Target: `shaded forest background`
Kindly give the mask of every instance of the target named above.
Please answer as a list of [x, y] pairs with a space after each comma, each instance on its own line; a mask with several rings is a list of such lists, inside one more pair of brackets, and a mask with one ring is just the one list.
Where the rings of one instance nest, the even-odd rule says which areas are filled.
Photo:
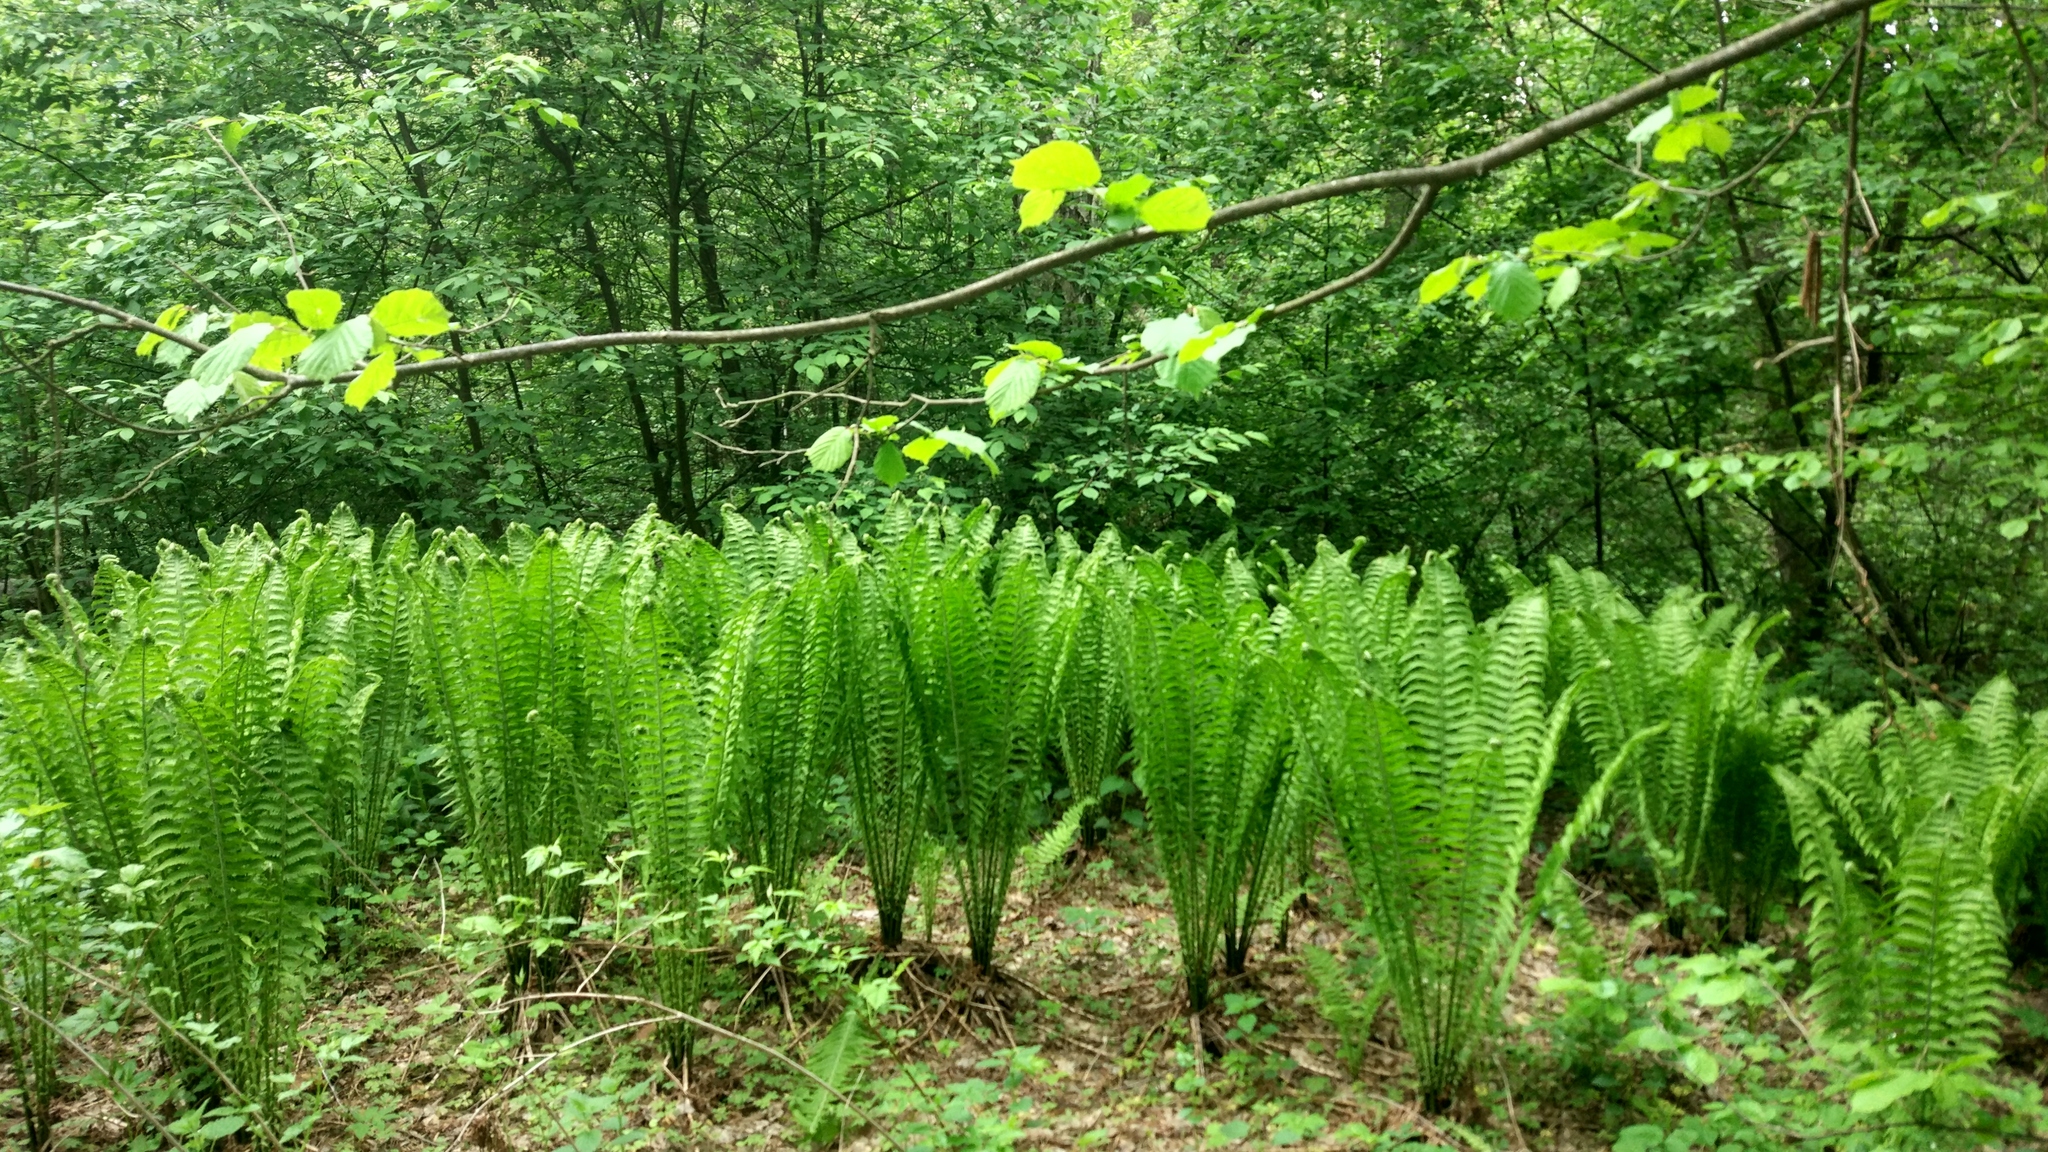
[[[898, 485], [805, 472], [801, 450], [844, 406], [733, 403], [846, 377], [866, 395], [970, 395], [1005, 342], [1047, 338], [1088, 359], [1111, 355], [1147, 321], [1199, 304], [1236, 317], [1344, 274], [1385, 245], [1412, 203], [1403, 192], [1334, 200], [1230, 229], [1127, 251], [886, 330], [870, 366], [866, 334], [718, 349], [617, 349], [412, 378], [361, 413], [317, 389], [205, 438], [156, 434], [167, 376], [117, 339], [64, 339], [81, 316], [37, 299], [0, 297], [0, 562], [12, 607], [27, 607], [55, 562], [81, 590], [101, 552], [146, 567], [157, 542], [347, 503], [374, 525], [410, 515], [428, 527], [630, 521], [643, 509], [715, 538], [722, 503], [757, 515], [827, 500], [855, 518], [878, 513], [893, 486], [932, 501], [982, 501], [1082, 531], [1309, 552], [1317, 537], [1454, 553], [1485, 596], [1496, 559], [1534, 571], [1549, 555], [1603, 568], [1638, 598], [1686, 582], [1790, 619], [1778, 635], [1820, 693], [1860, 697], [1873, 680], [1957, 698], [2001, 669], [2037, 704], [2048, 684], [2048, 591], [2038, 570], [2048, 439], [2034, 352], [2041, 323], [2040, 10], [2020, 4], [1886, 4], [1871, 32], [1854, 197], [1845, 197], [1847, 84], [1825, 90], [1856, 36], [1852, 20], [1734, 71], [1720, 99], [1746, 117], [1726, 157], [1703, 150], [1658, 176], [1704, 190], [1765, 164], [1731, 192], [1664, 197], [1675, 248], [1594, 268], [1570, 304], [1509, 324], [1453, 298], [1418, 308], [1416, 284], [1439, 264], [1619, 209], [1647, 162], [1618, 121], [1481, 180], [1448, 188], [1390, 275], [1260, 331], [1201, 397], [1132, 374], [1085, 383], [990, 429], [998, 472], [950, 453]], [[1202, 181], [1218, 205], [1334, 176], [1471, 153], [1786, 15], [1792, 4], [1605, 0], [1050, 2], [384, 3], [0, 0], [0, 278], [49, 286], [152, 316], [173, 302], [281, 311], [299, 270], [359, 311], [392, 287], [425, 286], [450, 304], [456, 352], [595, 331], [743, 326], [841, 314], [945, 289], [1087, 235], [1076, 212], [1020, 235], [1008, 161], [1053, 134], [1089, 141], [1107, 170]], [[1829, 349], [1839, 239], [1860, 353], [1836, 438]], [[1801, 307], [1805, 279], [1825, 270], [1827, 314]], [[1814, 467], [1840, 439], [1842, 482]]]

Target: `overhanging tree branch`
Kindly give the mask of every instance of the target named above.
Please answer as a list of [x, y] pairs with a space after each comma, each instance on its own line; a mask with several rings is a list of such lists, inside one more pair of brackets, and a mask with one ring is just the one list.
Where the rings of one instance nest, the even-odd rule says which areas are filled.
[[[1877, 0], [1823, 0], [1770, 27], [1660, 73], [1636, 85], [1575, 110], [1481, 152], [1441, 164], [1379, 170], [1305, 186], [1228, 205], [1214, 212], [1209, 231], [1320, 201], [1394, 188], [1426, 188], [1422, 203], [1444, 186], [1475, 179], [1730, 67], [1772, 52], [1811, 32], [1868, 9]], [[1141, 227], [1071, 245], [945, 292], [880, 308], [805, 322], [736, 329], [661, 329], [599, 333], [477, 351], [400, 365], [396, 371], [400, 378], [544, 356], [635, 346], [709, 346], [799, 340], [900, 321], [952, 309], [1039, 275], [1173, 235]], [[116, 307], [35, 286], [0, 281], [0, 291], [39, 297], [98, 313], [122, 328], [152, 332], [199, 352], [206, 345], [180, 337]], [[297, 375], [249, 369], [251, 375], [296, 389], [316, 382]], [[1346, 278], [1314, 299], [1345, 289], [1379, 271], [1372, 267]]]

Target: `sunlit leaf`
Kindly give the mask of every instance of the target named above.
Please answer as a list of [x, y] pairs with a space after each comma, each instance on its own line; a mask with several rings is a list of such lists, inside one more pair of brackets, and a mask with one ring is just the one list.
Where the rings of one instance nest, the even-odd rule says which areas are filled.
[[1020, 222], [1019, 232], [1044, 224], [1051, 218], [1064, 201], [1067, 192], [1061, 190], [1031, 190], [1023, 197], [1018, 210]]
[[1136, 174], [1109, 184], [1104, 190], [1104, 207], [1112, 213], [1135, 211], [1139, 200], [1153, 185], [1154, 181], [1148, 175]]
[[327, 289], [297, 289], [287, 293], [286, 302], [301, 325], [310, 330], [324, 330], [333, 326], [337, 320], [343, 305], [343, 299], [337, 292]]
[[1091, 151], [1084, 145], [1073, 141], [1055, 140], [1039, 146], [1013, 161], [1012, 185], [1027, 192], [1061, 192], [1077, 190], [1093, 186], [1101, 177], [1100, 168]]
[[433, 293], [423, 289], [412, 288], [393, 291], [382, 297], [372, 309], [370, 318], [392, 337], [403, 339], [435, 336], [446, 332], [450, 324], [449, 315]]
[[1192, 232], [1206, 228], [1213, 213], [1205, 193], [1195, 185], [1182, 185], [1164, 190], [1145, 199], [1139, 206], [1139, 213], [1144, 223], [1158, 232]]
[[349, 371], [371, 348], [373, 342], [372, 323], [368, 316], [358, 316], [334, 326], [321, 333], [299, 356], [295, 366], [296, 371], [315, 380], [327, 380]]
[[[190, 311], [186, 305], [178, 304], [170, 307], [161, 312], [154, 322], [156, 327], [175, 332], [178, 325]], [[165, 337], [153, 332], [143, 334], [134, 351], [140, 356], [148, 356], [164, 341]]]
[[1031, 402], [1043, 378], [1043, 363], [1034, 357], [1021, 355], [996, 364], [984, 377], [985, 397], [991, 421], [998, 422]]
[[900, 483], [906, 478], [908, 473], [903, 454], [894, 443], [884, 443], [878, 450], [872, 466], [876, 478], [884, 484], [892, 486]]
[[806, 451], [806, 457], [813, 470], [825, 472], [835, 472], [845, 467], [852, 457], [855, 447], [855, 438], [852, 428], [841, 425], [829, 428], [821, 433]]
[[1527, 263], [1511, 260], [1498, 263], [1490, 270], [1489, 284], [1483, 299], [1485, 307], [1503, 320], [1514, 322], [1533, 316], [1545, 300], [1542, 287]]
[[388, 389], [395, 380], [396, 357], [394, 351], [387, 350], [370, 361], [349, 385], [344, 396], [345, 403], [361, 410], [368, 402]]

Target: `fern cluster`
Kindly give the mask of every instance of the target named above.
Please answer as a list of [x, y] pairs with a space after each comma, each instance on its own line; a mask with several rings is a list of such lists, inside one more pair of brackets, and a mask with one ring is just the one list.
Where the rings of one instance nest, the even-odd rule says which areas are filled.
[[[420, 539], [403, 523], [379, 539], [346, 513], [161, 550], [150, 578], [104, 565], [90, 606], [69, 598], [0, 653], [0, 800], [42, 812], [51, 834], [111, 879], [91, 897], [135, 931], [133, 976], [163, 1020], [165, 1052], [200, 1091], [270, 1104], [324, 938], [324, 910], [359, 898], [375, 878], [400, 768], [426, 746], [440, 749], [440, 799], [460, 823], [465, 854], [509, 932], [504, 960], [514, 985], [546, 985], [559, 940], [583, 914], [583, 869], [617, 850], [622, 828], [651, 935], [646, 977], [659, 1001], [692, 1012], [704, 990], [707, 897], [725, 861], [750, 866], [764, 903], [804, 888], [843, 789], [886, 948], [900, 945], [912, 886], [930, 913], [939, 860], [955, 868], [971, 959], [990, 969], [1020, 863], [1031, 885], [1098, 827], [1093, 807], [1129, 755], [1174, 910], [1189, 1004], [1205, 1009], [1217, 975], [1244, 971], [1256, 930], [1287, 905], [1325, 833], [1341, 852], [1370, 935], [1356, 954], [1374, 985], [1362, 1001], [1343, 991], [1346, 966], [1318, 952], [1308, 962], [1347, 1035], [1362, 1037], [1382, 999], [1392, 1002], [1429, 1105], [1446, 1105], [1500, 1021], [1501, 1000], [1540, 913], [1577, 941], [1592, 940], [1560, 871], [1574, 844], [1609, 820], [1640, 844], [1674, 925], [1703, 936], [1754, 931], [1762, 910], [1804, 881], [1816, 1002], [1831, 1033], [1870, 1039], [1909, 1060], [1971, 1058], [1989, 1047], [2007, 939], [2048, 825], [2048, 717], [2023, 717], [2003, 680], [1984, 688], [1963, 720], [1934, 705], [1831, 715], [1770, 683], [1769, 623], [1679, 592], [1644, 614], [1597, 574], [1555, 565], [1547, 588], [1508, 572], [1509, 603], [1482, 621], [1447, 557], [1386, 556], [1363, 566], [1328, 545], [1269, 587], [1234, 553], [1144, 553], [1106, 532], [1091, 549], [979, 508], [919, 510], [899, 501], [861, 531], [821, 512], [756, 524], [728, 511], [717, 548], [647, 515], [620, 534], [583, 523], [486, 542], [463, 530]], [[1540, 811], [1554, 786], [1576, 807], [1525, 884]], [[1039, 846], [1025, 847], [1064, 779], [1069, 802]], [[825, 1050], [865, 1051], [858, 1021], [835, 1031]], [[49, 997], [23, 981], [12, 949], [8, 995]], [[664, 1027], [670, 1058], [689, 1054], [689, 1030]], [[821, 1134], [837, 1112], [820, 1098], [804, 1105]], [[1585, 764], [1558, 780], [1568, 741]]]
[[1758, 650], [1773, 623], [1726, 606], [1707, 613], [1697, 592], [1674, 590], [1646, 617], [1601, 574], [1553, 560], [1549, 592], [1554, 605], [1553, 632], [1564, 674], [1582, 686], [1576, 702], [1579, 731], [1597, 763], [1611, 760], [1635, 733], [1661, 725], [1619, 787], [1631, 830], [1641, 840], [1657, 890], [1675, 914], [1673, 928], [1716, 939], [1731, 923], [1743, 937], [1754, 938], [1768, 909], [1786, 895], [1796, 859], [1781, 795], [1772, 782], [1771, 771], [1797, 760], [1805, 723], [1796, 701], [1778, 706], [1768, 676], [1777, 659]]
[[1987, 1052], [1995, 1044], [1995, 1008], [2007, 973], [2005, 948], [2024, 869], [2048, 827], [2048, 713], [2029, 718], [2016, 709], [2010, 683], [2000, 678], [1979, 691], [1966, 718], [1955, 719], [1936, 703], [1901, 710], [1888, 722], [1874, 703], [1827, 720], [1798, 768], [1778, 770], [1809, 891], [1815, 999], [1830, 1030], [1845, 1037], [1872, 1037], [1911, 1063], [1938, 1063]]
[[70, 846], [116, 877], [139, 960], [133, 973], [159, 1018], [165, 1055], [206, 1095], [237, 1092], [256, 1105], [274, 1106], [277, 1074], [325, 940], [321, 910], [330, 901], [350, 821], [381, 819], [381, 803], [364, 788], [362, 735], [379, 679], [353, 659], [362, 549], [353, 520], [342, 514], [323, 527], [304, 517], [274, 539], [259, 528], [205, 543], [206, 561], [166, 544], [152, 580], [104, 564], [91, 611], [58, 591], [60, 618], [30, 620], [31, 637], [0, 658], [0, 739], [9, 776], [55, 807]]

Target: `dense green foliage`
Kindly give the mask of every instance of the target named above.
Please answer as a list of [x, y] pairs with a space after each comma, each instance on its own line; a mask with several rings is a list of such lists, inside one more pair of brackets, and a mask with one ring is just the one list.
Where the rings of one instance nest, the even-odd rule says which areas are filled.
[[[431, 948], [490, 969], [500, 1034], [543, 1044], [575, 998], [627, 997], [686, 1081], [720, 1005], [775, 1002], [792, 1036], [807, 983], [833, 1021], [789, 1067], [793, 1129], [821, 1144], [872, 1121], [852, 1099], [899, 1033], [910, 919], [958, 915], [974, 997], [1003, 984], [1006, 934], [1066, 862], [1140, 844], [1170, 904], [1193, 1065], [1261, 1050], [1258, 940], [1284, 952], [1297, 910], [1346, 924], [1299, 963], [1355, 1072], [1388, 1005], [1424, 1109], [1458, 1114], [1505, 1043], [1510, 991], [1555, 949], [1547, 1036], [1566, 1080], [1657, 1085], [1619, 1145], [1752, 1127], [1807, 1146], [1878, 1147], [2035, 1132], [2040, 1106], [1997, 1068], [2047, 921], [2048, 641], [2044, 252], [2048, 239], [2047, 47], [2035, 8], [1879, 0], [1690, 4], [1056, 0], [1015, 3], [322, 0], [0, 2], [0, 1027], [28, 1142], [49, 1144], [76, 1055], [129, 1117], [184, 1115], [145, 1139], [298, 1143], [315, 1123], [297, 1030], [322, 983], [429, 871], [444, 888]], [[91, 1045], [142, 1020], [169, 1076], [145, 1105], [140, 1066], [101, 1067]], [[952, 1116], [919, 1084], [862, 1098]], [[846, 879], [880, 947], [846, 945]]]
[[[1802, 889], [1817, 1027], [1874, 1069], [1917, 1068], [1889, 1100], [1950, 1098], [1992, 1048], [2015, 926], [2034, 907], [2048, 812], [2047, 715], [2026, 718], [2006, 680], [1987, 685], [1960, 720], [1941, 705], [1866, 704], [1837, 715], [1766, 680], [1756, 624], [1677, 592], [1646, 617], [1597, 576], [1559, 565], [1547, 587], [1505, 572], [1515, 597], [1484, 620], [1446, 557], [1385, 556], [1362, 569], [1327, 544], [1304, 566], [1277, 554], [1268, 589], [1243, 558], [1042, 539], [1027, 519], [1002, 532], [986, 506], [961, 516], [895, 502], [867, 534], [826, 515], [728, 525], [723, 552], [647, 516], [626, 532], [511, 529], [495, 547], [461, 530], [417, 542], [406, 524], [379, 543], [349, 515], [231, 534], [202, 561], [167, 545], [153, 580], [105, 565], [90, 606], [72, 600], [8, 651], [0, 680], [6, 792], [49, 830], [10, 816], [10, 851], [37, 864], [4, 893], [11, 1040], [31, 1116], [52, 1094], [49, 1020], [63, 1006], [85, 919], [108, 917], [122, 976], [145, 990], [164, 1051], [203, 1099], [234, 1101], [253, 1131], [289, 1120], [277, 1090], [332, 907], [376, 892], [387, 838], [357, 854], [411, 788], [450, 813], [485, 902], [465, 927], [499, 942], [514, 1008], [554, 994], [566, 937], [626, 860], [650, 954], [635, 970], [678, 1065], [692, 1052], [722, 855], [751, 885], [759, 933], [801, 916], [817, 855], [836, 837], [866, 865], [884, 947], [902, 946], [905, 907], [922, 859], [951, 861], [973, 964], [996, 977], [1012, 882], [1033, 824], [1067, 809], [1026, 870], [1039, 878], [1100, 798], [1051, 717], [1118, 702], [1083, 696], [1104, 680], [1128, 686], [1134, 772], [1175, 919], [1187, 1002], [1198, 1020], [1251, 958], [1254, 932], [1285, 903], [1295, 845], [1330, 830], [1362, 913], [1369, 1005], [1391, 1001], [1427, 1107], [1451, 1108], [1502, 1023], [1504, 996], [1546, 915], [1582, 969], [1606, 955], [1560, 877], [1585, 843], [1645, 872], [1670, 924], [1714, 938], [1751, 935]], [[820, 1139], [844, 1121], [839, 1101], [888, 1028], [858, 996], [810, 1057], [817, 1084], [791, 1114]], [[376, 734], [417, 713], [439, 783], [406, 776]], [[1339, 1028], [1367, 1028], [1332, 957], [1311, 964]], [[1106, 749], [1128, 738], [1117, 710], [1073, 727]], [[1572, 810], [1539, 844], [1546, 800]], [[1705, 1049], [1686, 1046], [1688, 1074], [1707, 1081]], [[1587, 764], [1559, 774], [1569, 741]]]

